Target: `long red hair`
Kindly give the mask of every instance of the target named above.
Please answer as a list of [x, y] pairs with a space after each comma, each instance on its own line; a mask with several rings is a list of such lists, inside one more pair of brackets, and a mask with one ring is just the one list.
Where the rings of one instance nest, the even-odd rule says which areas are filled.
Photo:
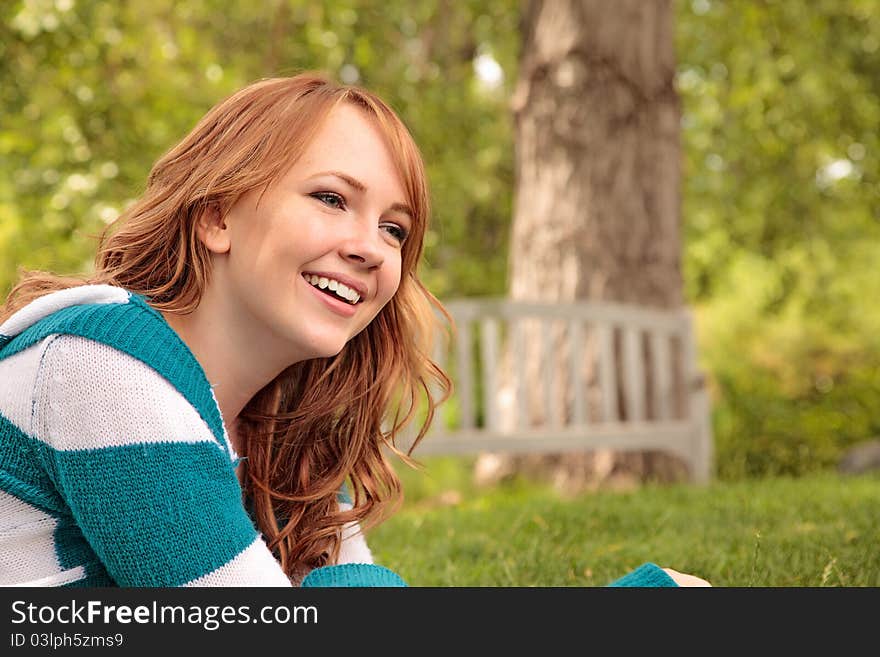
[[[356, 520], [366, 529], [395, 508], [402, 498], [400, 483], [386, 453], [390, 449], [412, 465], [409, 454], [428, 429], [437, 405], [450, 395], [451, 381], [430, 355], [444, 321], [451, 327], [451, 318], [418, 278], [417, 269], [429, 216], [429, 191], [422, 157], [406, 126], [384, 101], [362, 88], [339, 84], [318, 73], [305, 73], [291, 77], [266, 79], [251, 84], [212, 108], [184, 139], [159, 159], [151, 170], [145, 193], [102, 234], [93, 275], [74, 279], [40, 272], [28, 273], [10, 293], [0, 319], [50, 291], [85, 283], [110, 283], [144, 295], [156, 309], [174, 313], [192, 312], [198, 305], [211, 273], [209, 253], [196, 235], [195, 219], [209, 205], [225, 212], [244, 192], [264, 188], [279, 179], [307, 147], [323, 120], [338, 103], [353, 103], [369, 117], [385, 137], [414, 216], [410, 234], [403, 246], [401, 283], [395, 295], [374, 320], [334, 357], [304, 361], [291, 366], [253, 397], [239, 416], [238, 429], [248, 461], [244, 489], [253, 506], [255, 521], [287, 574], [295, 580], [306, 570], [333, 562], [338, 555], [342, 525]], [[414, 441], [406, 455], [395, 446], [395, 439], [415, 420]], [[354, 509], [341, 512], [335, 498], [346, 481], [350, 485]]]

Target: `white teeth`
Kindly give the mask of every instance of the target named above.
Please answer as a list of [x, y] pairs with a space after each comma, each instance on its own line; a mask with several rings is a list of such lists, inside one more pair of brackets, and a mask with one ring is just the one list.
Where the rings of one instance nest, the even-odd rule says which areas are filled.
[[346, 300], [352, 304], [357, 304], [360, 300], [360, 294], [355, 290], [343, 284], [336, 280], [321, 276], [313, 275], [305, 275], [304, 278], [311, 284], [322, 289], [328, 289], [335, 292], [336, 295]]
[[360, 296], [355, 290], [341, 284], [340, 284], [337, 293], [343, 296], [350, 302], [353, 304], [359, 300]]

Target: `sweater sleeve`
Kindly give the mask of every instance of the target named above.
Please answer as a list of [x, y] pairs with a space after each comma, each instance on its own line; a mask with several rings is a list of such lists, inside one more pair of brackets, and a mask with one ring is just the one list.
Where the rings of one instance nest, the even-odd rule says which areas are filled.
[[407, 585], [401, 577], [389, 569], [374, 564], [351, 563], [326, 566], [312, 570], [304, 579], [301, 585], [303, 587], [406, 587]]
[[66, 335], [53, 337], [45, 349], [35, 385], [30, 433], [43, 445], [43, 462], [67, 508], [56, 550], [63, 560], [97, 560], [119, 586], [291, 586], [290, 582], [255, 529], [242, 504], [241, 492], [228, 446], [219, 442], [195, 408], [165, 379], [141, 361], [99, 342]]
[[[306, 587], [403, 587], [407, 586], [404, 580], [391, 570], [373, 563], [373, 557], [359, 523], [351, 522], [343, 528], [339, 558], [335, 564], [315, 569], [309, 572], [303, 580], [301, 586]], [[352, 509], [352, 500], [344, 487], [338, 495], [338, 503], [341, 510]]]
[[640, 566], [634, 570], [606, 586], [613, 587], [676, 587], [678, 586], [672, 578], [661, 568], [655, 564], [648, 562]]

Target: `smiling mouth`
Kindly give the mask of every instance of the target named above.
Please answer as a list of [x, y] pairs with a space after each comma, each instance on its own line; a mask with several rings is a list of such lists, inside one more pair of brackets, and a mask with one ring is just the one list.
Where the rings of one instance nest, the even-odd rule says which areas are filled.
[[311, 285], [329, 296], [340, 300], [351, 305], [355, 305], [361, 302], [361, 298], [359, 293], [353, 289], [334, 279], [317, 275], [303, 274], [303, 278]]

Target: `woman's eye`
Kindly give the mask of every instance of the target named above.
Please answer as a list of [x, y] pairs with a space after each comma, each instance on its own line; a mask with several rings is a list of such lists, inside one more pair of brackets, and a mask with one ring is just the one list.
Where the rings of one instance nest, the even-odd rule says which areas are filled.
[[400, 225], [391, 223], [389, 224], [382, 224], [380, 227], [393, 237], [398, 243], [403, 244], [408, 235], [408, 231]]
[[339, 209], [343, 209], [346, 207], [345, 200], [342, 196], [334, 192], [317, 192], [310, 195], [324, 204], [332, 208]]

